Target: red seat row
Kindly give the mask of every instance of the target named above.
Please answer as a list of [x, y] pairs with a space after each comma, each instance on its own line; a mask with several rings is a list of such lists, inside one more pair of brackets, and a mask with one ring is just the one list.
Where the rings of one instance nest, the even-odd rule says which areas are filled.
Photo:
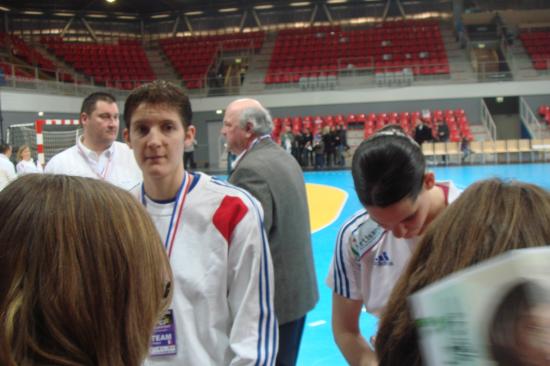
[[355, 68], [370, 68], [377, 72], [397, 72], [410, 67], [414, 74], [449, 74], [449, 65], [438, 24], [433, 21], [407, 21], [381, 23], [375, 27], [365, 30], [342, 31], [339, 27], [315, 27], [293, 30], [284, 30], [279, 32], [265, 80], [266, 83], [298, 83], [302, 72], [333, 72]]
[[314, 134], [326, 126], [332, 126], [340, 124], [346, 127], [353, 125], [364, 128], [364, 137], [367, 138], [381, 128], [388, 124], [399, 124], [408, 134], [413, 135], [415, 127], [420, 119], [433, 128], [434, 138], [436, 132], [434, 123], [442, 121], [448, 125], [450, 132], [450, 141], [454, 142], [458, 142], [463, 136], [472, 141], [473, 139], [468, 119], [463, 109], [459, 109], [453, 110], [449, 109], [447, 110], [435, 110], [427, 114], [419, 111], [405, 112], [361, 113], [355, 114], [351, 113], [346, 116], [340, 114], [336, 115], [312, 116], [275, 117], [273, 120], [274, 126], [273, 135], [278, 136], [287, 126], [291, 128], [293, 132], [302, 131], [305, 127]]
[[531, 58], [534, 70], [545, 70], [550, 69], [550, 31], [528, 31], [520, 33], [519, 37], [522, 41], [524, 47]]

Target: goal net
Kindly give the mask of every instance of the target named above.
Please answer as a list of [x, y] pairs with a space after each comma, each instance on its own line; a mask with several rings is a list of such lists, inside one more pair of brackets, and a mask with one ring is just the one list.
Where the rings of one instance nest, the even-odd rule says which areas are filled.
[[47, 119], [45, 120], [36, 120], [35, 123], [17, 124], [9, 126], [7, 133], [7, 141], [14, 147], [14, 151], [17, 151], [18, 147], [25, 144], [30, 146], [33, 156], [37, 156], [40, 163], [44, 165], [52, 156], [75, 144], [77, 138], [82, 132], [79, 120], [69, 119]]

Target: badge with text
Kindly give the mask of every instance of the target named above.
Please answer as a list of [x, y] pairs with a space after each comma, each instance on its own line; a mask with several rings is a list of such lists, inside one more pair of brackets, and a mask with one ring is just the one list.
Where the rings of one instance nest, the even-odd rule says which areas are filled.
[[356, 231], [352, 233], [351, 242], [351, 251], [353, 256], [356, 261], [360, 261], [362, 257], [380, 241], [385, 234], [385, 230], [381, 227], [373, 220], [369, 218], [369, 219], [362, 224]]
[[177, 353], [176, 336], [175, 322], [172, 309], [168, 309], [163, 315], [156, 325], [152, 336], [150, 350], [150, 356], [159, 356], [174, 355]]

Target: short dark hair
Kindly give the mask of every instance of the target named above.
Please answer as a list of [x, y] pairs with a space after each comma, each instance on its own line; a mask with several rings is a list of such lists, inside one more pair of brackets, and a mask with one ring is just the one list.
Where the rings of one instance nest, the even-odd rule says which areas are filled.
[[145, 84], [133, 90], [126, 100], [124, 108], [124, 120], [127, 128], [130, 128], [131, 120], [132, 115], [141, 103], [156, 104], [161, 104], [169, 106], [176, 109], [181, 118], [183, 126], [186, 130], [191, 125], [192, 121], [192, 111], [190, 102], [188, 97], [182, 89], [174, 84], [163, 80], [158, 80]]
[[91, 115], [95, 109], [97, 101], [104, 101], [108, 103], [116, 103], [116, 98], [112, 95], [108, 93], [104, 92], [94, 92], [86, 97], [83, 102], [81, 108], [81, 114], [86, 113], [87, 115]]
[[10, 146], [9, 144], [4, 142], [5, 141], [0, 141], [0, 153], [4, 154], [5, 153], [11, 148], [11, 144]]
[[425, 172], [425, 160], [420, 146], [397, 125], [388, 125], [360, 144], [354, 154], [352, 161], [352, 174], [356, 192], [361, 203], [366, 206], [386, 207], [397, 202], [406, 197], [415, 200], [422, 189], [423, 179]]

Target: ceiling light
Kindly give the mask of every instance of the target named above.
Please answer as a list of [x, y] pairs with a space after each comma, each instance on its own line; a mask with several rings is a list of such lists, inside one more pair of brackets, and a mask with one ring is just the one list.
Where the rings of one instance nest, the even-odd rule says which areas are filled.
[[345, 3], [349, 0], [327, 0], [327, 4], [340, 4]]
[[151, 19], [161, 19], [170, 17], [170, 14], [158, 14], [150, 16]]
[[107, 0], [105, 1], [109, 3], [113, 3], [117, 0]]
[[126, 15], [121, 15], [117, 16], [118, 19], [125, 20], [134, 20], [138, 18], [136, 16]]
[[220, 115], [223, 114], [223, 110], [219, 109], [217, 109], [216, 112], [216, 114]]
[[254, 9], [262, 10], [265, 9], [271, 9], [275, 6], [271, 4], [264, 4], [262, 5], [258, 5], [254, 6]]
[[289, 4], [289, 5], [293, 7], [297, 7], [306, 6], [312, 4], [308, 1], [303, 1], [305, 2], [293, 2]]
[[231, 12], [235, 12], [239, 10], [238, 8], [222, 8], [217, 10], [219, 11], [217, 12], [224, 13]]
[[30, 15], [42, 15], [45, 14], [41, 11], [23, 11], [23, 14]]
[[38, 116], [42, 117], [43, 115], [44, 117], [44, 112], [43, 111], [39, 111], [38, 114]]
[[10, 11], [10, 9], [6, 7], [2, 6], [0, 6], [0, 10], [3, 11]]
[[189, 16], [198, 15], [202, 15], [203, 13], [203, 11], [188, 11], [190, 12], [186, 12], [183, 14]]
[[87, 14], [86, 17], [95, 18], [107, 18], [107, 15], [105, 14]]
[[62, 12], [55, 12], [57, 13], [52, 14], [56, 16], [67, 17], [73, 16], [75, 15], [74, 13]]

